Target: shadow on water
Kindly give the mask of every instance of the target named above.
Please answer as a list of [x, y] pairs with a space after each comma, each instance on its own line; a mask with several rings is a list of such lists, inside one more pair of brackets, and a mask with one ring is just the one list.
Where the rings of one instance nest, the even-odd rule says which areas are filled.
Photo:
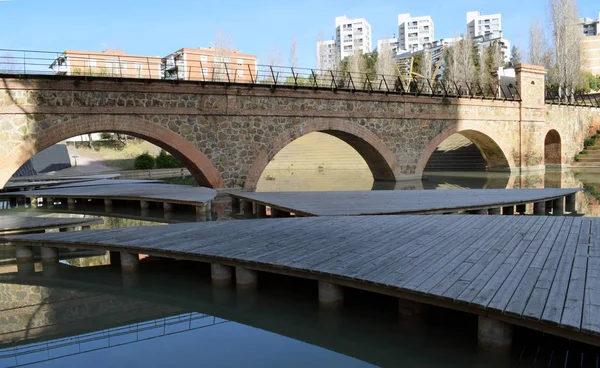
[[[4, 273], [0, 298], [3, 320], [0, 336], [0, 362], [15, 362], [15, 351], [20, 362], [58, 358], [49, 362], [51, 367], [77, 362], [75, 354], [98, 364], [116, 363], [123, 352], [136, 357], [136, 364], [153, 364], [153, 353], [149, 351], [146, 336], [158, 341], [152, 344], [165, 353], [174, 349], [179, 352], [169, 358], [168, 363], [175, 366], [192, 364], [196, 358], [211, 366], [254, 365], [303, 366], [327, 362], [333, 366], [368, 366], [365, 362], [383, 367], [414, 366], [500, 367], [519, 366], [532, 366], [532, 359], [547, 360], [553, 353], [555, 362], [564, 361], [564, 347], [560, 352], [554, 346], [570, 347], [572, 352], [585, 353], [588, 360], [598, 349], [549, 340], [539, 333], [518, 330], [512, 355], [501, 358], [480, 353], [476, 345], [476, 316], [430, 307], [420, 321], [399, 322], [397, 315], [397, 299], [356, 290], [346, 290], [343, 310], [338, 312], [319, 309], [316, 299], [316, 281], [260, 273], [259, 289], [254, 293], [237, 292], [234, 287], [211, 287], [210, 268], [207, 264], [149, 258], [142, 261], [139, 275], [123, 278], [119, 269], [109, 266], [77, 268], [61, 265], [54, 277], [44, 277], [43, 271], [24, 276]], [[237, 356], [241, 361], [234, 362], [229, 357], [211, 355], [211, 351], [220, 351]], [[101, 356], [94, 352], [99, 348], [104, 349]], [[111, 336], [112, 345], [106, 343], [107, 336]], [[298, 344], [294, 339], [311, 345]], [[189, 346], [191, 340], [199, 343]], [[169, 337], [175, 333], [180, 337]]]

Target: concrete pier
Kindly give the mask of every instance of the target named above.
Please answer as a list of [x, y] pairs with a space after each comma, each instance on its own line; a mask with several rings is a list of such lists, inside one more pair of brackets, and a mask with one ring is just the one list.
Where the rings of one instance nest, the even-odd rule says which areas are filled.
[[576, 194], [570, 194], [565, 197], [565, 208], [567, 212], [574, 213], [576, 212]]
[[233, 271], [232, 267], [214, 263], [211, 263], [211, 280], [213, 285], [218, 286], [223, 286], [230, 285], [232, 281], [233, 277]]
[[112, 208], [113, 204], [113, 200], [109, 199], [104, 199], [104, 204], [105, 208]]
[[134, 253], [132, 253], [120, 252], [120, 258], [121, 268], [123, 273], [133, 273], [137, 271], [139, 264], [139, 258], [138, 254]]
[[543, 202], [535, 202], [534, 205], [534, 215], [545, 215], [546, 210], [545, 201], [541, 201]]
[[242, 267], [236, 267], [236, 281], [237, 289], [243, 291], [255, 290], [257, 288], [258, 278], [256, 271], [247, 269]]
[[398, 298], [398, 314], [401, 321], [418, 321], [421, 317], [424, 311], [425, 306], [421, 303], [405, 299]]
[[505, 215], [513, 215], [515, 214], [515, 210], [514, 206], [504, 206], [506, 207], [502, 207], [502, 214]]
[[488, 214], [491, 215], [501, 215], [502, 209], [501, 207], [494, 207], [496, 208], [492, 208], [488, 209]]
[[242, 206], [243, 214], [245, 219], [249, 219], [254, 218], [253, 207], [253, 203], [249, 201], [242, 201]]
[[564, 197], [560, 197], [552, 201], [553, 203], [553, 215], [556, 216], [560, 216], [564, 214], [564, 203], [565, 205]]
[[266, 206], [261, 204], [256, 203], [255, 205], [256, 211], [256, 217], [259, 218], [265, 218], [267, 217], [266, 212]]
[[510, 350], [512, 343], [512, 325], [493, 319], [487, 317], [479, 316], [478, 319], [478, 345], [485, 350], [498, 351]]
[[163, 202], [163, 209], [165, 213], [174, 211], [173, 210], [173, 204], [167, 202]]
[[19, 245], [15, 247], [16, 259], [18, 264], [19, 263], [23, 263], [32, 262], [33, 260], [33, 254], [32, 247], [30, 246], [25, 246]]
[[144, 200], [140, 200], [140, 207], [142, 210], [146, 210], [149, 209], [149, 202]]
[[318, 291], [319, 305], [325, 308], [334, 309], [341, 308], [343, 304], [343, 289], [341, 286], [327, 282], [319, 281], [318, 284]]
[[58, 263], [58, 248], [54, 247], [41, 247], [40, 250], [42, 263], [47, 264], [51, 264]]

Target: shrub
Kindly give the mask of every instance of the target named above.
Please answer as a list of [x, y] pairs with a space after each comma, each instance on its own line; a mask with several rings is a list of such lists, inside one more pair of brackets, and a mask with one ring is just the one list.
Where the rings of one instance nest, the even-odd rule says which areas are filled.
[[574, 159], [575, 161], [579, 161], [579, 154], [575, 154]]
[[106, 132], [102, 132], [101, 134], [100, 132], [100, 138], [104, 140], [112, 140], [113, 138], [113, 134], [111, 133]]
[[587, 150], [584, 150], [579, 154], [586, 155], [588, 154], [588, 151]]
[[156, 159], [156, 167], [159, 168], [178, 168], [183, 167], [182, 163], [176, 158], [165, 151], [163, 150], [162, 149]]
[[595, 139], [590, 137], [590, 138], [585, 139], [584, 144], [584, 146], [588, 147], [591, 146], [595, 146], [596, 142], [596, 140]]
[[150, 154], [146, 152], [136, 157], [134, 161], [134, 168], [137, 170], [149, 170], [154, 168], [155, 164], [155, 160]]

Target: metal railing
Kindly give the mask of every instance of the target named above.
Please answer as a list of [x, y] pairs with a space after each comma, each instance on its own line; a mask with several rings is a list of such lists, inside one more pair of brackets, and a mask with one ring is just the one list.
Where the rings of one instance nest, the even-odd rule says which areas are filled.
[[576, 106], [593, 107], [600, 107], [600, 94], [563, 93], [561, 95], [559, 92], [547, 89], [546, 91], [545, 100], [547, 104], [562, 105]]
[[59, 52], [0, 49], [0, 74], [33, 75], [57, 75], [90, 77], [160, 79], [209, 83], [241, 84], [251, 86], [260, 85], [272, 88], [283, 87], [297, 89], [322, 89], [341, 91], [398, 94], [447, 98], [475, 98], [482, 99], [520, 101], [520, 97], [516, 88], [512, 87], [467, 82], [447, 81], [436, 79], [414, 78], [398, 75], [384, 75], [372, 73], [358, 73], [335, 70], [324, 70], [270, 65], [250, 64], [238, 65], [233, 55], [230, 62], [210, 62], [199, 60], [184, 62], [170, 58], [148, 57], [99, 53], [89, 54], [67, 54]]

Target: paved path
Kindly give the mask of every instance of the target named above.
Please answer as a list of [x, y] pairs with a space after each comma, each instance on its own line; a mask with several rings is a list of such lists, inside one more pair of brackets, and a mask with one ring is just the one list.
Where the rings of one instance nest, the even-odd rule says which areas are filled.
[[91, 231], [72, 233], [54, 233], [4, 237], [6, 244], [23, 245], [63, 246], [127, 252], [216, 263], [325, 281], [478, 314], [600, 346], [600, 219], [592, 218], [556, 216], [488, 216], [408, 215], [404, 216], [363, 216], [317, 217], [178, 224], [168, 226]]

